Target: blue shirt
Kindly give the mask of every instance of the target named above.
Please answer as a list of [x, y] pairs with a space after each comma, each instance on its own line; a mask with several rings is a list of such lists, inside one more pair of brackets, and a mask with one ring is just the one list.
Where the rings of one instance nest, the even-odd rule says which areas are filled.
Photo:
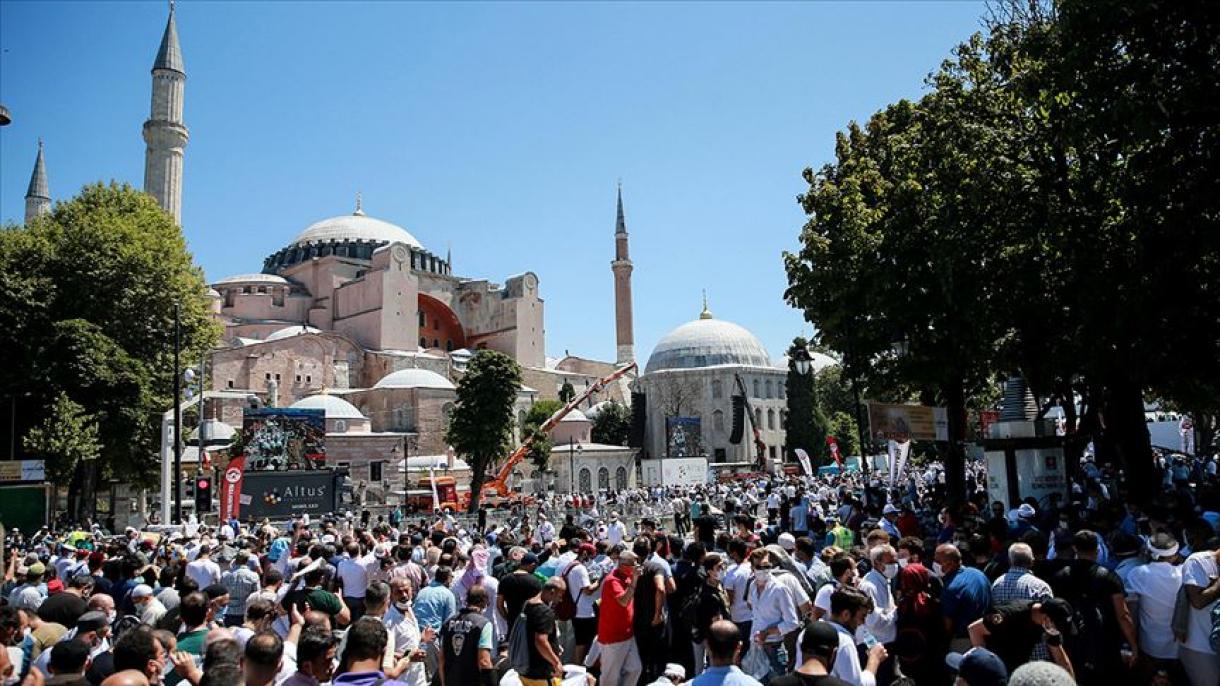
[[419, 592], [414, 602], [413, 608], [420, 628], [430, 627], [439, 632], [445, 621], [456, 614], [457, 610], [455, 596], [448, 588], [435, 582], [433, 582]]
[[808, 525], [807, 514], [808, 510], [804, 500], [800, 500], [789, 512], [792, 525], [792, 531], [795, 533], [806, 533], [808, 530]]
[[978, 569], [967, 567], [962, 567], [944, 578], [944, 588], [941, 601], [943, 615], [954, 622], [954, 638], [968, 637], [968, 626], [984, 615], [991, 605], [991, 585], [986, 576]]
[[691, 682], [692, 686], [761, 686], [760, 682], [745, 673], [736, 666], [711, 666], [706, 669]]

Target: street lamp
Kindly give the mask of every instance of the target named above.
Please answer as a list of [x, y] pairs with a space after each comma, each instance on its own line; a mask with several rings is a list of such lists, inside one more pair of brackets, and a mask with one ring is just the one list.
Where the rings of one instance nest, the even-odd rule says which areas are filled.
[[576, 474], [574, 468], [574, 456], [576, 452], [583, 452], [583, 446], [575, 443], [574, 437], [569, 437], [569, 490], [574, 493], [576, 492]]
[[812, 367], [811, 357], [806, 346], [802, 346], [795, 349], [792, 354], [792, 359], [795, 369], [800, 376], [808, 376]]

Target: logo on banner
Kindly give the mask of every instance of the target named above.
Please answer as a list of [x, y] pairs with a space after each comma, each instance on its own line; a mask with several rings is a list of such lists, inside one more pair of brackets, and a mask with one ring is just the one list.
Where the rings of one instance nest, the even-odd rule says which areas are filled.
[[827, 446], [828, 446], [832, 457], [841, 470], [843, 466], [843, 461], [837, 439], [833, 436], [827, 436], [826, 440]]
[[224, 472], [221, 487], [220, 510], [220, 517], [222, 521], [239, 516], [242, 501], [241, 496], [241, 489], [244, 475], [245, 459], [244, 455], [239, 455], [230, 461]]

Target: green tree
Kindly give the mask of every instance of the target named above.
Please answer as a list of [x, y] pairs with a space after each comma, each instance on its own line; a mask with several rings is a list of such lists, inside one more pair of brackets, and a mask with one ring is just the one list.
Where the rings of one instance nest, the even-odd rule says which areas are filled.
[[631, 424], [631, 414], [626, 406], [614, 400], [609, 400], [604, 404], [593, 422], [591, 436], [593, 442], [602, 444], [611, 445], [626, 446]]
[[558, 400], [543, 399], [535, 402], [527, 412], [524, 423], [526, 427], [540, 427], [552, 416], [566, 404]]
[[846, 412], [838, 411], [830, 418], [830, 435], [834, 436], [839, 446], [841, 455], [845, 458], [848, 456], [860, 454], [857, 423], [852, 415]]
[[808, 453], [814, 465], [819, 466], [825, 463], [828, 454], [825, 441], [829, 428], [829, 422], [817, 403], [815, 372], [811, 368], [803, 375], [796, 368], [795, 357], [799, 351], [808, 351], [808, 344], [805, 338], [797, 336], [787, 351], [789, 366], [786, 382], [787, 417], [785, 427], [788, 462], [796, 462], [795, 449], [802, 448]]
[[[49, 412], [41, 425], [33, 427], [23, 439], [23, 446], [32, 455], [45, 461], [48, 480], [54, 483], [67, 483], [76, 475], [83, 464], [94, 462], [101, 455], [102, 445], [97, 417], [86, 412], [83, 406], [75, 402], [62, 391], [54, 400]], [[69, 509], [78, 521], [91, 514], [78, 493], [72, 491]]]
[[115, 183], [87, 185], [77, 197], [57, 204], [50, 214], [27, 226], [12, 226], [0, 231], [0, 345], [7, 363], [0, 370], [0, 396], [29, 396], [28, 402], [18, 403], [15, 421], [18, 437], [26, 435], [42, 418], [50, 415], [60, 394], [66, 394], [97, 420], [101, 445], [97, 460], [81, 461], [67, 485], [82, 503], [76, 514], [93, 512], [93, 487], [103, 477], [146, 486], [155, 482], [161, 413], [171, 406], [172, 375], [172, 349], [175, 302], [181, 307], [183, 349], [197, 354], [210, 348], [219, 339], [219, 327], [208, 314], [205, 283], [187, 248], [179, 226], [146, 194]]
[[542, 431], [541, 426], [559, 410], [565, 406], [565, 402], [557, 400], [544, 399], [534, 403], [527, 413], [521, 437], [523, 443], [527, 440], [532, 440], [528, 455], [530, 460], [539, 471], [546, 471], [549, 467], [549, 461], [553, 445], [548, 433]]
[[558, 393], [559, 400], [564, 404], [571, 402], [576, 396], [575, 390], [571, 383], [566, 379], [565, 379]]
[[487, 469], [509, 452], [512, 442], [513, 412], [518, 392], [522, 383], [520, 366], [509, 357], [496, 351], [480, 350], [471, 360], [457, 387], [457, 401], [444, 439], [459, 453], [466, 456], [471, 469], [471, 488], [470, 511], [477, 511]]

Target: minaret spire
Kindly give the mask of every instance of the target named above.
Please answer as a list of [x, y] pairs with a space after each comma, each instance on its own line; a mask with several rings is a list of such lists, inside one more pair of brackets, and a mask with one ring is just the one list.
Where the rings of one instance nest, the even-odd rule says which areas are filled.
[[183, 122], [185, 69], [176, 26], [174, 4], [171, 0], [168, 20], [152, 69], [153, 83], [150, 118], [144, 123], [143, 136], [146, 143], [146, 160], [144, 190], [155, 198], [164, 210], [168, 212], [180, 223], [184, 148], [189, 138], [188, 130]]
[[614, 277], [615, 290], [616, 342], [616, 362], [620, 365], [634, 362], [633, 321], [633, 311], [631, 287], [631, 274], [634, 267], [629, 257], [628, 234], [626, 228], [622, 197], [621, 180], [618, 185], [617, 200], [617, 211], [615, 235], [616, 254], [611, 266]]
[[699, 318], [703, 320], [710, 319], [714, 319], [713, 315], [709, 309], [706, 289], [702, 290], [703, 307]]
[[29, 224], [38, 217], [50, 212], [51, 199], [49, 192], [49, 187], [45, 165], [43, 140], [38, 138], [38, 150], [35, 164], [25, 198], [25, 223]]

